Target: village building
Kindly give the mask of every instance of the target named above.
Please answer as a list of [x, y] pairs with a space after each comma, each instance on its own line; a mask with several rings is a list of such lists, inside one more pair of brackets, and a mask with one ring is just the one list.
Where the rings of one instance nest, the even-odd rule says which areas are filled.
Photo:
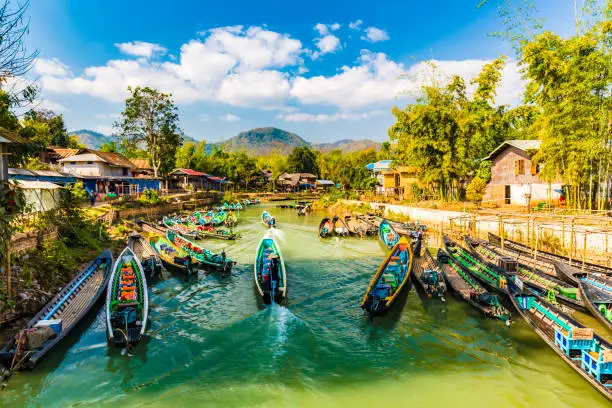
[[232, 183], [229, 180], [205, 173], [190, 169], [181, 168], [177, 168], [170, 173], [167, 178], [167, 189], [178, 189], [180, 188], [194, 190], [212, 190], [223, 191]]
[[148, 159], [144, 158], [134, 158], [129, 160], [133, 164], [132, 173], [134, 177], [153, 177], [154, 173], [153, 169]]
[[406, 199], [415, 198], [415, 186], [419, 187], [418, 168], [411, 166], [397, 166], [392, 169], [387, 170], [383, 170], [379, 173], [382, 178], [382, 194], [388, 196], [394, 196], [399, 199]]
[[9, 153], [8, 148], [9, 144], [22, 143], [22, 140], [18, 136], [10, 134], [3, 130], [0, 134], [0, 180], [8, 180], [9, 176], [8, 159]]
[[319, 190], [328, 190], [333, 188], [336, 186], [334, 182], [330, 180], [316, 180], [316, 189]]
[[49, 164], [51, 166], [57, 166], [61, 168], [61, 164], [58, 161], [62, 159], [80, 154], [88, 150], [89, 149], [60, 148], [62, 147], [51, 146], [39, 154], [39, 158], [41, 163]]
[[310, 173], [285, 173], [280, 175], [278, 179], [278, 183], [281, 187], [292, 190], [298, 190], [304, 188], [314, 188], [316, 181], [317, 177]]
[[382, 173], [385, 171], [391, 171], [392, 167], [392, 160], [380, 160], [380, 161], [366, 165], [366, 169], [371, 172], [372, 176], [378, 180], [379, 186], [383, 185], [384, 178]]
[[491, 179], [487, 186], [486, 192], [483, 198], [483, 202], [494, 202], [498, 204], [531, 205], [546, 201], [559, 201], [562, 191], [562, 182], [549, 183], [543, 180], [539, 176], [541, 168], [531, 159], [541, 146], [541, 140], [507, 140], [490, 153], [484, 160], [491, 160]]
[[58, 163], [62, 165], [64, 172], [79, 176], [85, 176], [110, 177], [115, 176], [132, 177], [132, 170], [134, 166], [130, 161], [119, 153], [111, 152], [104, 152], [92, 150], [87, 150], [83, 153], [59, 159]]

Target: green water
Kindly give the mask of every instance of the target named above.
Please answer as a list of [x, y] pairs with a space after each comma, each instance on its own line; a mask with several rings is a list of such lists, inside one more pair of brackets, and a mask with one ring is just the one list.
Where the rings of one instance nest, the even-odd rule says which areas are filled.
[[[447, 304], [422, 299], [413, 286], [389, 316], [369, 322], [358, 307], [370, 278], [385, 254], [376, 238], [319, 239], [316, 234], [320, 213], [298, 218], [293, 211], [260, 206], [242, 212], [238, 228], [243, 238], [234, 242], [210, 241], [209, 248], [219, 250], [225, 247], [229, 255], [238, 262], [231, 277], [225, 279], [203, 273], [191, 279], [167, 273], [150, 287], [150, 329], [131, 359], [106, 345], [104, 312], [90, 318], [70, 339], [43, 360], [34, 372], [16, 374], [0, 397], [0, 406], [67, 407], [103, 406], [122, 407], [427, 407], [597, 407], [609, 406], [606, 400], [568, 366], [520, 320], [507, 329], [502, 322], [483, 319], [474, 309], [449, 297]], [[257, 244], [266, 229], [258, 220], [263, 207], [278, 219], [278, 238], [287, 266], [289, 301], [287, 307], [274, 306], [264, 309], [257, 303], [253, 281], [253, 262]]]

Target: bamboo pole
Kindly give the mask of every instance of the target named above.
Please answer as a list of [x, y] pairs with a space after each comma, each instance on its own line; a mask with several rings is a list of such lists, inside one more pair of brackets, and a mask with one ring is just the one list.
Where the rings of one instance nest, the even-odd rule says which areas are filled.
[[501, 248], [502, 254], [505, 254], [505, 248], [504, 241], [505, 241], [504, 237], [504, 233], [503, 216], [500, 215], [499, 218], [499, 234], [501, 241]]
[[575, 226], [574, 224], [575, 220], [573, 217], [571, 220], [570, 240], [570, 250], [568, 255], [569, 259], [569, 264], [571, 267], [572, 263], [572, 259], [574, 255], [574, 242]]
[[587, 239], [587, 232], [585, 229], [584, 233], [583, 244], [582, 267], [581, 268], [584, 273], [585, 262], [586, 260]]
[[539, 231], [536, 230], [536, 228], [540, 228], [536, 225], [534, 225], [534, 230], [538, 231], [535, 234], [535, 242], [533, 255], [534, 265], [537, 259], [537, 255], [539, 236]]

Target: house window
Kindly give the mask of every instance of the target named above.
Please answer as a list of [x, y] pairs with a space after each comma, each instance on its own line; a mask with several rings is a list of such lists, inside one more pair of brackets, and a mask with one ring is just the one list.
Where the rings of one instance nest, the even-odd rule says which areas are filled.
[[123, 176], [127, 176], [128, 174], [128, 170], [127, 168], [123, 168]]
[[76, 165], [76, 162], [70, 162], [71, 165]]
[[525, 175], [525, 160], [523, 159], [519, 159], [521, 160], [515, 160], [514, 165], [515, 175]]
[[540, 171], [540, 165], [536, 163], [532, 162], [531, 163], [531, 175], [533, 176], [537, 175]]
[[90, 165], [94, 163], [92, 161], [88, 161], [88, 162], [86, 163]]

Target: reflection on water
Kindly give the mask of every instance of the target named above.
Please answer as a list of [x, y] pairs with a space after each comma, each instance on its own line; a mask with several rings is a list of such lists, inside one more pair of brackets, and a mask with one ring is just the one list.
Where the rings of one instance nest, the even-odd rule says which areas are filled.
[[483, 319], [475, 310], [449, 296], [445, 305], [424, 297], [413, 288], [402, 295], [388, 315], [370, 322], [359, 307], [363, 293], [385, 252], [375, 238], [320, 239], [316, 232], [321, 215], [296, 216], [292, 210], [270, 209], [279, 226], [273, 231], [287, 263], [288, 305], [262, 308], [255, 295], [252, 266], [258, 241], [268, 230], [260, 221], [260, 209], [243, 210], [238, 228], [243, 238], [236, 241], [205, 241], [206, 246], [215, 251], [223, 249], [238, 263], [231, 276], [225, 278], [202, 271], [194, 279], [168, 273], [150, 286], [150, 324], [145, 338], [133, 351], [134, 357], [121, 356], [120, 350], [109, 348], [106, 343], [103, 311], [92, 318], [60, 348], [49, 355], [34, 372], [14, 375], [7, 390], [0, 394], [0, 406], [90, 406], [153, 407], [174, 406], [253, 407], [265, 406], [368, 407], [386, 405], [401, 407], [428, 406], [511, 407], [521, 406], [590, 407], [607, 406], [606, 401], [560, 359], [521, 321], [507, 329], [501, 322]]

